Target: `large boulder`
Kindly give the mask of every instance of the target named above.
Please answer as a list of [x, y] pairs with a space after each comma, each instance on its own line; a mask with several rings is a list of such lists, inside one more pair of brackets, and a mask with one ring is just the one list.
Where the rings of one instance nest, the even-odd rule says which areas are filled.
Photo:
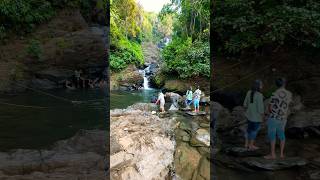
[[[173, 162], [174, 146], [174, 142], [172, 139], [170, 131], [172, 131], [175, 124], [173, 119], [161, 119], [149, 112], [139, 110], [141, 106], [131, 106], [130, 108], [122, 110], [112, 110], [110, 114], [110, 121], [111, 137], [113, 137], [113, 142], [111, 146], [115, 145], [119, 147], [111, 147], [113, 154], [111, 154], [110, 161], [111, 175], [112, 179], [139, 179], [143, 180], [156, 179], [165, 179], [169, 174]], [[135, 110], [134, 107], [138, 107]]]
[[296, 113], [290, 117], [289, 118], [287, 124], [287, 132], [290, 137], [302, 138], [307, 137], [313, 136], [314, 137], [320, 137], [320, 109], [315, 109], [309, 110], [305, 109]]
[[135, 66], [131, 65], [127, 67], [127, 68], [120, 72], [119, 73], [113, 72], [110, 78], [110, 89], [113, 90], [135, 90], [142, 86], [144, 81], [143, 75]]
[[217, 102], [213, 101], [212, 100], [210, 104], [211, 108], [212, 112], [211, 112], [216, 120], [216, 124], [217, 130], [222, 130], [227, 128], [233, 125], [233, 120], [231, 115], [228, 109], [224, 108], [222, 105]]
[[200, 180], [210, 180], [210, 162], [206, 157], [202, 157], [200, 161], [198, 169], [195, 174], [194, 173], [193, 179]]
[[210, 134], [207, 130], [203, 129], [198, 129], [194, 135], [192, 137], [190, 143], [193, 146], [205, 146], [209, 147], [210, 145]]
[[191, 179], [197, 171], [200, 162], [201, 156], [201, 154], [195, 149], [191, 147], [187, 144], [186, 143], [182, 143], [177, 146], [175, 156], [175, 169], [177, 176], [181, 178], [182, 179]]
[[57, 83], [61, 81], [69, 78], [73, 76], [74, 72], [72, 70], [66, 69], [48, 68], [46, 69], [45, 69], [35, 73], [35, 76], [40, 79], [47, 79], [49, 80]]
[[81, 131], [73, 137], [69, 139], [60, 141], [53, 145], [53, 148], [48, 149], [34, 150], [19, 149], [4, 153], [5, 152], [0, 153], [0, 179], [24, 179], [28, 180], [37, 179], [46, 179], [51, 180], [59, 178], [63, 180], [74, 179], [83, 179], [81, 178], [102, 180], [106, 178], [105, 175], [104, 158], [106, 154], [106, 135], [105, 131], [93, 130], [88, 131]]

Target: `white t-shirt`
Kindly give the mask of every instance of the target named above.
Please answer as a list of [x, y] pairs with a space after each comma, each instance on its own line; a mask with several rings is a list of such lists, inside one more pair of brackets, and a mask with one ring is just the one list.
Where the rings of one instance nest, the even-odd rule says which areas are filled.
[[160, 102], [160, 104], [164, 104], [165, 102], [164, 94], [162, 93], [163, 92], [159, 93], [158, 99]]
[[280, 88], [274, 92], [271, 97], [270, 106], [271, 104], [271, 109], [270, 118], [274, 118], [282, 121], [286, 121], [288, 116], [290, 102], [292, 101], [292, 93], [289, 91], [283, 88]]
[[201, 94], [202, 93], [201, 90], [197, 89], [197, 91], [196, 89], [194, 93], [193, 96], [194, 94], [194, 99], [200, 100]]

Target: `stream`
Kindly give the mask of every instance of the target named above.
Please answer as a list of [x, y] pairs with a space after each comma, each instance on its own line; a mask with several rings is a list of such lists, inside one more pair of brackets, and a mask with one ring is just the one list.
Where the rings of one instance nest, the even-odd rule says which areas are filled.
[[30, 91], [13, 96], [5, 96], [1, 97], [1, 102], [4, 102], [19, 105], [36, 106], [47, 107], [49, 108], [36, 108], [26, 107], [28, 108], [5, 105], [0, 105], [0, 151], [8, 151], [8, 150], [21, 148], [28, 149], [34, 149], [45, 148], [51, 145], [56, 141], [69, 138], [73, 136], [81, 129], [106, 129], [106, 123], [107, 95], [107, 91], [100, 89], [90, 89], [86, 90], [76, 90], [72, 91], [64, 90], [59, 90], [45, 91], [56, 96], [65, 97], [71, 100], [81, 101], [81, 103], [74, 104], [65, 102], [45, 95]]

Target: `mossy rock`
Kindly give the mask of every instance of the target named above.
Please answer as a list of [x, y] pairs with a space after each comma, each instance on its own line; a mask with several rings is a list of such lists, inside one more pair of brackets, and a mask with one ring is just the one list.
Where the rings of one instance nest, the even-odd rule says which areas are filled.
[[179, 92], [183, 93], [186, 92], [189, 87], [189, 84], [183, 81], [184, 80], [179, 80], [178, 79], [174, 80], [169, 80], [165, 82], [164, 88], [168, 90], [168, 91]]
[[150, 81], [151, 85], [157, 88], [160, 88], [164, 86], [165, 84], [166, 76], [161, 73], [159, 73], [155, 74], [155, 75], [151, 77]]

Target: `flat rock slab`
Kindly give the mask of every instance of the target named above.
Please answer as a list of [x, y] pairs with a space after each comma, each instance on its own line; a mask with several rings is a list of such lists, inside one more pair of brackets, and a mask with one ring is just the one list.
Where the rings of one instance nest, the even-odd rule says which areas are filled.
[[298, 166], [304, 166], [308, 163], [307, 162], [305, 159], [298, 157], [290, 157], [282, 159], [271, 160], [267, 160], [262, 157], [251, 157], [243, 159], [243, 163], [251, 167], [256, 168], [267, 170], [278, 170], [285, 169]]
[[183, 111], [191, 111], [191, 108], [179, 108]]
[[202, 111], [198, 112], [193, 112], [190, 111], [186, 112], [188, 115], [195, 116], [201, 116], [206, 115], [206, 112]]
[[224, 151], [226, 154], [238, 157], [260, 157], [266, 154], [267, 153], [265, 153], [261, 150], [260, 149], [256, 150], [252, 151], [254, 150], [248, 150], [247, 148], [241, 147], [229, 147], [225, 149], [224, 150]]

